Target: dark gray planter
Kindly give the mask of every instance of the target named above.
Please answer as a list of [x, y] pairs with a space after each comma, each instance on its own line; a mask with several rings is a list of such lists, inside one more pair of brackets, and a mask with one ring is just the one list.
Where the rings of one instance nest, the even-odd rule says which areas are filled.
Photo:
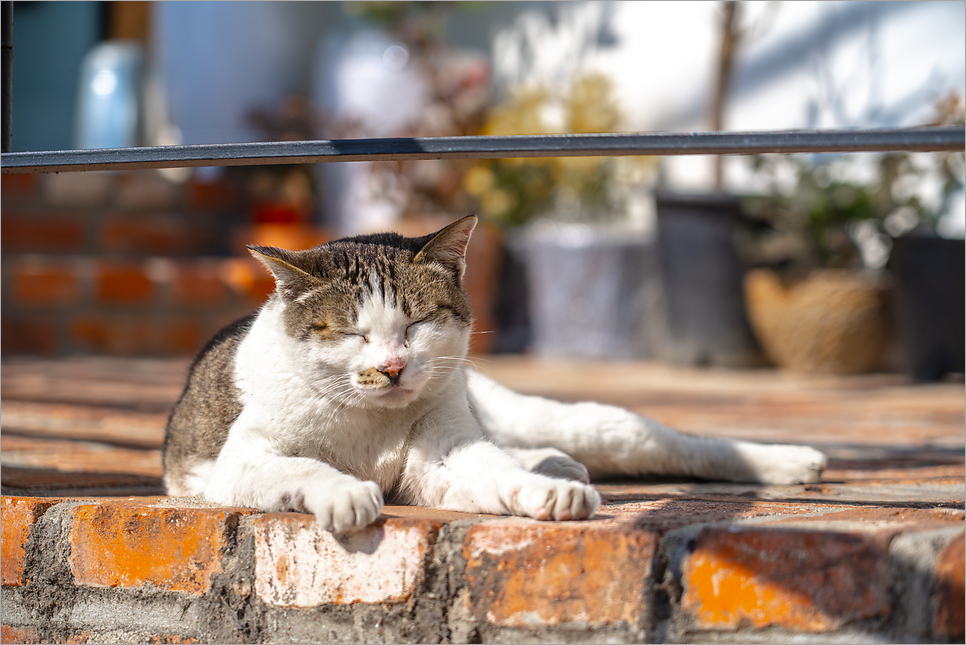
[[660, 354], [663, 358], [679, 364], [746, 367], [763, 365], [764, 360], [747, 320], [742, 283], [744, 268], [735, 250], [734, 237], [741, 211], [739, 198], [718, 194], [686, 195], [661, 192], [656, 195], [658, 227], [658, 245], [670, 336], [667, 345]]
[[894, 312], [898, 346], [903, 370], [914, 379], [924, 381], [938, 380], [948, 372], [964, 372], [964, 358], [966, 354], [964, 304], [966, 253], [966, 245], [963, 240], [953, 240], [936, 237], [911, 235], [894, 239], [889, 265], [894, 281]]

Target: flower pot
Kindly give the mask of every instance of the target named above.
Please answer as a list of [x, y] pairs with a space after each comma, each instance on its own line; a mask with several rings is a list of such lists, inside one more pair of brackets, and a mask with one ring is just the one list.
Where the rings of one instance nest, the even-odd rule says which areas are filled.
[[514, 266], [521, 267], [526, 287], [530, 350], [541, 356], [578, 358], [629, 359], [653, 355], [654, 337], [661, 332], [655, 305], [660, 289], [655, 248], [644, 236], [582, 224], [554, 224], [517, 231], [507, 242]]
[[927, 381], [940, 379], [946, 372], [963, 372], [966, 347], [964, 340], [964, 304], [966, 249], [965, 241], [923, 236], [907, 236], [894, 239], [889, 263], [894, 279], [894, 314], [900, 358], [903, 370], [914, 379]]
[[799, 372], [844, 374], [868, 372], [880, 367], [883, 351], [889, 338], [889, 327], [886, 309], [886, 296], [881, 277], [857, 270], [829, 269], [814, 271], [804, 279], [792, 281], [769, 269], [758, 269], [747, 272], [744, 283], [749, 319], [761, 345], [770, 359], [780, 367]]
[[729, 367], [747, 367], [761, 365], [762, 357], [746, 317], [742, 284], [744, 269], [735, 250], [734, 237], [740, 213], [740, 201], [735, 197], [721, 194], [689, 195], [658, 193], [656, 197], [659, 251], [669, 335], [668, 342], [657, 355], [676, 363], [698, 365], [711, 364]]

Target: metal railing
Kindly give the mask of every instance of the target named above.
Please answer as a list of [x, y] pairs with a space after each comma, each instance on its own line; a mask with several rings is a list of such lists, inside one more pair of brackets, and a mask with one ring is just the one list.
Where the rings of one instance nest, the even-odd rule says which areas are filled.
[[742, 155], [769, 153], [868, 152], [903, 151], [921, 152], [940, 151], [962, 151], [966, 145], [966, 130], [960, 125], [914, 128], [860, 129], [753, 132], [632, 133], [360, 139], [249, 143], [5, 153], [0, 156], [1, 174], [16, 174], [79, 171], [363, 161], [595, 156]]

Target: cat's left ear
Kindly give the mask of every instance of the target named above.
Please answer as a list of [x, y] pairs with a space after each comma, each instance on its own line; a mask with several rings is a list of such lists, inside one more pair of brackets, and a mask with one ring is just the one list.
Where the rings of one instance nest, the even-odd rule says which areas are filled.
[[465, 254], [471, 235], [477, 224], [478, 220], [474, 214], [456, 221], [435, 234], [423, 247], [414, 259], [414, 263], [425, 262], [437, 262], [453, 270], [462, 279], [465, 269]]
[[274, 247], [254, 246], [248, 246], [249, 251], [270, 270], [275, 279], [277, 290], [291, 300], [319, 285], [319, 280], [296, 266], [297, 259], [295, 253]]

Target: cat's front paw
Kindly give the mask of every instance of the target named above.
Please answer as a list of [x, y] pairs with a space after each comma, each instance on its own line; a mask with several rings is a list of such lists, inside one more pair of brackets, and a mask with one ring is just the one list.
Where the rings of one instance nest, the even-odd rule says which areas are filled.
[[596, 511], [600, 504], [600, 496], [592, 486], [570, 481], [546, 479], [537, 483], [530, 483], [523, 486], [516, 492], [513, 507], [516, 514], [532, 517], [539, 520], [575, 520], [588, 518]]
[[379, 515], [383, 507], [382, 492], [374, 482], [353, 480], [333, 486], [328, 486], [324, 489], [307, 493], [304, 498], [304, 504], [307, 510], [315, 515], [317, 521], [323, 529], [336, 533], [343, 533], [364, 528], [373, 522]]

